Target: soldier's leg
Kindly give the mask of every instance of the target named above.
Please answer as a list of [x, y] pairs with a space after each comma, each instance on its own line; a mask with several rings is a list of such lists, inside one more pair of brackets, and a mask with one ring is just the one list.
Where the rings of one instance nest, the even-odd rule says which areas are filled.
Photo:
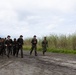
[[1, 49], [0, 51], [0, 56], [1, 54]]
[[43, 49], [43, 55], [45, 55], [45, 51]]
[[16, 55], [16, 50], [17, 50], [15, 46], [15, 50], [14, 55]]
[[21, 46], [21, 58], [23, 58], [23, 48]]
[[16, 53], [16, 49], [17, 51], [16, 46], [14, 46], [13, 49], [13, 54], [15, 57]]
[[6, 47], [4, 47], [4, 53], [6, 56]]
[[34, 47], [33, 46], [31, 47], [30, 56], [32, 54]]
[[0, 56], [1, 54], [1, 47], [0, 49]]
[[11, 56], [13, 53], [13, 49], [14, 48], [10, 47], [10, 52]]
[[46, 49], [46, 47], [44, 47], [43, 50], [43, 55], [45, 55]]
[[16, 51], [16, 57], [18, 57], [18, 55], [20, 47], [18, 47], [18, 49]]
[[37, 46], [33, 47], [35, 48], [35, 56], [37, 56]]
[[4, 48], [2, 48], [2, 57], [4, 53]]
[[17, 52], [18, 48], [17, 46], [16, 49], [15, 55], [17, 56]]
[[7, 50], [7, 57], [9, 57], [10, 51], [10, 47], [8, 47]]
[[45, 51], [44, 47], [42, 47], [43, 53], [44, 56]]
[[3, 57], [3, 49], [1, 47], [1, 54]]
[[15, 47], [13, 47], [13, 56], [15, 56]]

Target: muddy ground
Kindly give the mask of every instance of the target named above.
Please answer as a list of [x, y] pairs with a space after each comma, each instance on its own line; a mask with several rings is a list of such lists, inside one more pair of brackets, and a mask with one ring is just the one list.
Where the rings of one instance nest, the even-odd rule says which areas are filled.
[[20, 54], [18, 58], [13, 56], [9, 56], [11, 57], [9, 58], [6, 56], [0, 56], [0, 75], [76, 75], [76, 55], [66, 54], [49, 53], [46, 53], [46, 54], [44, 57], [41, 52], [38, 52], [38, 56], [34, 56], [34, 52], [30, 57], [29, 52], [30, 51], [26, 51], [25, 53], [24, 51], [24, 58], [22, 58], [21, 59]]

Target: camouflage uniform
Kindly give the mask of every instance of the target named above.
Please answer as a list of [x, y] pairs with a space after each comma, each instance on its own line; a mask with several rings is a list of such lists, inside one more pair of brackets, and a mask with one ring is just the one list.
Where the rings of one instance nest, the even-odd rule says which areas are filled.
[[43, 55], [44, 55], [47, 50], [48, 44], [48, 40], [47, 42], [46, 37], [44, 37], [44, 41], [43, 39], [42, 43]]
[[10, 39], [10, 36], [7, 36], [7, 39], [5, 43], [7, 47], [7, 54], [8, 58], [10, 53], [12, 54], [12, 39]]
[[35, 56], [37, 56], [37, 40], [35, 34], [34, 37], [31, 42], [32, 44], [31, 51], [30, 52], [30, 56], [32, 53], [34, 49], [35, 51]]
[[14, 38], [13, 45], [13, 56], [15, 56], [17, 52], [18, 48], [18, 41], [17, 43], [16, 38]]
[[1, 37], [0, 40], [0, 56], [1, 54], [2, 44]]
[[19, 50], [21, 50], [21, 58], [23, 58], [23, 41], [22, 37], [24, 36], [20, 35], [20, 39], [19, 37], [17, 41], [18, 43], [18, 47], [16, 56], [18, 57]]

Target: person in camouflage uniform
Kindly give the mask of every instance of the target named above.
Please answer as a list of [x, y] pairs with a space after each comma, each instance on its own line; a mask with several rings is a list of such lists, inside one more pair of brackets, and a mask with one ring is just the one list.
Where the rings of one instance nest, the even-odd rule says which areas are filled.
[[1, 43], [2, 41], [2, 53], [1, 51], [3, 57], [4, 53], [5, 55], [5, 50], [4, 52], [5, 48], [5, 41], [3, 37]]
[[42, 43], [43, 55], [45, 55], [45, 53], [47, 50], [48, 44], [48, 40], [47, 42], [46, 37], [44, 37], [44, 41], [43, 39]]
[[18, 57], [19, 51], [20, 49], [21, 51], [21, 58], [23, 58], [23, 43], [24, 45], [23, 40], [23, 36], [21, 34], [20, 36], [17, 40], [18, 44], [18, 49], [17, 50], [16, 57]]
[[0, 55], [3, 55], [3, 48], [4, 44], [3, 46], [3, 41], [1, 37], [0, 39]]
[[16, 39], [17, 38], [14, 38], [13, 45], [13, 56], [15, 56], [17, 52], [18, 48], [18, 43]]
[[9, 34], [7, 37], [7, 41], [6, 39], [5, 43], [7, 47], [7, 57], [9, 57], [10, 52], [12, 55], [12, 38], [11, 40]]
[[32, 53], [34, 49], [35, 51], [35, 56], [37, 56], [37, 42], [36, 35], [34, 35], [34, 37], [31, 42], [32, 44], [31, 51], [30, 52], [30, 56]]
[[6, 55], [5, 50], [5, 39], [4, 38], [0, 38], [0, 55], [3, 55], [1, 56]]

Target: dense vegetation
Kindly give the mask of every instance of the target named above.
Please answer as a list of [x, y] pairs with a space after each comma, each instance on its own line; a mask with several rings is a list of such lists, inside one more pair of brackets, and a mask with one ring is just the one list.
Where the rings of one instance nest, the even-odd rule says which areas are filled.
[[[61, 36], [55, 35], [53, 35], [47, 36], [48, 44], [48, 51], [50, 52], [54, 52], [67, 53], [74, 53], [72, 54], [76, 53], [75, 49], [76, 51], [76, 34], [71, 34], [73, 35], [67, 35], [69, 36], [63, 35], [59, 35]], [[24, 49], [27, 50], [31, 49], [31, 39], [33, 38], [27, 38], [29, 39], [25, 39], [24, 42]], [[38, 45], [38, 50], [42, 50], [42, 46], [41, 41], [42, 43], [43, 37], [42, 39], [38, 39], [38, 43], [37, 47]]]

